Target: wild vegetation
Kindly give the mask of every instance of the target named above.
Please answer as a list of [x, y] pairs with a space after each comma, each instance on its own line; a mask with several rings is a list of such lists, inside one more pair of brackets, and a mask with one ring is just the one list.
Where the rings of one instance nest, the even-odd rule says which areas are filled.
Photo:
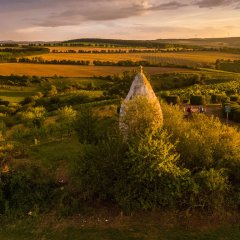
[[[188, 238], [212, 236], [212, 232], [201, 234], [193, 232], [186, 235], [180, 228], [190, 227], [189, 220], [195, 216], [217, 216], [219, 226], [222, 219], [224, 223], [233, 223], [239, 220], [238, 210], [240, 205], [239, 173], [240, 165], [240, 135], [238, 125], [226, 124], [222, 117], [226, 117], [225, 106], [230, 106], [231, 111], [227, 120], [239, 122], [239, 103], [240, 85], [239, 74], [211, 68], [216, 59], [214, 55], [210, 68], [191, 69], [154, 67], [144, 68], [159, 99], [163, 110], [163, 123], [156, 121], [154, 106], [141, 99], [131, 102], [128, 113], [123, 121], [130, 123], [127, 138], [119, 129], [119, 108], [129, 89], [136, 72], [131, 70], [136, 68], [113, 66], [61, 66], [20, 63], [5, 63], [0, 66], [0, 157], [0, 216], [3, 223], [0, 233], [0, 239], [17, 238], [16, 225], [20, 232], [19, 239], [36, 239], [36, 237], [50, 239], [55, 235], [60, 239], [79, 238], [84, 235], [89, 239], [99, 237], [105, 239], [122, 239], [127, 236], [131, 239], [137, 239], [147, 233], [142, 239], [156, 239], [153, 232], [168, 239], [176, 239], [180, 236]], [[153, 224], [157, 224], [153, 218], [149, 221], [154, 231], [138, 230], [145, 224], [133, 225], [126, 220], [150, 213], [164, 219], [175, 219], [174, 226], [169, 234], [169, 226], [163, 224], [161, 231]], [[190, 102], [195, 105], [212, 104], [220, 108], [220, 119], [211, 115], [196, 113], [187, 118], [182, 110], [183, 106]], [[215, 235], [227, 236], [231, 232], [234, 240], [239, 238], [238, 228], [224, 228], [214, 231]], [[75, 222], [78, 229], [62, 226], [58, 229], [52, 228], [50, 223], [67, 219]], [[17, 59], [29, 58], [29, 56], [21, 56]], [[42, 219], [49, 227], [40, 223]], [[39, 227], [38, 232], [35, 228], [36, 223]], [[17, 224], [15, 219], [22, 219]], [[117, 56], [124, 53], [113, 53]], [[60, 53], [51, 53], [55, 56]], [[62, 56], [69, 55], [63, 52]], [[201, 53], [200, 57], [207, 56]], [[146, 113], [143, 118], [142, 112]]]

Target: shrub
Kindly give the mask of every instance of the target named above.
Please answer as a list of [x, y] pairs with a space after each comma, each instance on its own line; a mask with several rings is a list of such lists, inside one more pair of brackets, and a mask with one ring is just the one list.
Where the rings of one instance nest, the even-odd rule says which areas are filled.
[[161, 131], [159, 132], [150, 132], [142, 136], [140, 139], [129, 142], [129, 150], [127, 153], [127, 157], [124, 161], [125, 169], [126, 169], [120, 179], [116, 184], [115, 195], [117, 203], [125, 210], [140, 209], [151, 209], [169, 206], [176, 206], [183, 193], [186, 189], [184, 188], [189, 177], [189, 171], [185, 169], [179, 168], [176, 164], [179, 158], [179, 154], [176, 152], [175, 147], [169, 140], [169, 134], [165, 131]]
[[175, 95], [169, 95], [171, 96], [166, 96], [165, 99], [166, 100], [168, 104], [173, 104], [174, 105], [179, 103], [180, 101], [180, 100], [179, 96]]
[[193, 203], [192, 201], [193, 206], [210, 209], [218, 209], [226, 205], [227, 195], [228, 194], [230, 189], [229, 184], [227, 177], [222, 170], [217, 170], [212, 168], [208, 170], [203, 170], [194, 175], [194, 181], [196, 185], [193, 192], [192, 197]]
[[25, 97], [23, 101], [20, 103], [23, 105], [32, 104], [30, 103], [34, 104], [35, 102], [35, 101], [34, 97], [28, 96], [29, 97]]
[[181, 102], [183, 102], [183, 104], [188, 104], [189, 103], [189, 99], [185, 99]]
[[55, 85], [51, 85], [49, 90], [47, 94], [47, 95], [51, 97], [52, 96], [56, 96], [58, 93], [58, 91]]
[[76, 117], [77, 113], [77, 111], [76, 111], [71, 107], [73, 106], [67, 106], [63, 107], [59, 109], [58, 110], [58, 119], [62, 121], [68, 121], [66, 122], [73, 121], [74, 121]]
[[205, 96], [199, 95], [194, 95], [196, 96], [192, 95], [190, 98], [190, 104], [193, 105], [204, 105], [206, 104], [206, 100]]
[[0, 192], [2, 193], [0, 198], [1, 206], [0, 210], [2, 214], [3, 213], [11, 212], [15, 214], [18, 213], [22, 213], [26, 214], [30, 211], [32, 211], [37, 208], [43, 209], [48, 207], [49, 202], [51, 197], [51, 192], [53, 192], [56, 186], [50, 177], [40, 168], [36, 166], [31, 165], [27, 166], [22, 165], [16, 169], [5, 173], [1, 173], [0, 178]]
[[230, 101], [233, 102], [237, 102], [239, 100], [239, 96], [235, 95], [231, 95], [233, 96], [230, 96]]
[[212, 94], [211, 97], [211, 101], [214, 105], [216, 103], [220, 103], [225, 100], [226, 100], [226, 96], [219, 94]]
[[239, 108], [233, 112], [233, 121], [240, 123], [240, 105]]
[[27, 111], [22, 113], [22, 118], [27, 124], [32, 125], [35, 127], [40, 128], [43, 124], [45, 118], [46, 112], [45, 108], [41, 107], [34, 107], [36, 108], [32, 108]]
[[120, 127], [124, 135], [128, 136], [128, 137], [144, 134], [145, 131], [150, 129], [153, 131], [161, 127], [163, 123], [163, 119], [162, 112], [161, 108], [157, 99], [149, 99], [145, 97], [139, 96], [129, 101], [122, 104], [122, 111], [120, 119]]
[[0, 119], [0, 133], [5, 133], [6, 129], [6, 125], [4, 121]]
[[85, 200], [108, 199], [113, 199], [114, 186], [117, 180], [120, 179], [120, 175], [123, 171], [124, 167], [122, 160], [125, 154], [124, 153], [123, 146], [118, 138], [107, 137], [102, 140], [96, 145], [83, 145], [82, 153], [76, 161], [71, 164], [72, 176], [73, 180], [77, 185], [80, 192], [82, 192], [82, 196]]
[[180, 165], [194, 172], [204, 169], [217, 168], [217, 169], [226, 168], [228, 176], [232, 184], [236, 184], [240, 179], [240, 133], [235, 128], [229, 127], [219, 121], [219, 119], [212, 118], [202, 115], [194, 115], [193, 120], [191, 121], [183, 121], [183, 113], [176, 107], [162, 104], [165, 121], [165, 125], [164, 126], [172, 136], [171, 137], [171, 141], [178, 141], [176, 145], [176, 149], [180, 154]]
[[7, 106], [11, 103], [9, 101], [5, 101], [0, 98], [0, 105], [3, 105]]
[[92, 110], [88, 107], [86, 107], [81, 109], [79, 113], [75, 122], [75, 129], [77, 133], [79, 141], [84, 144], [96, 144], [102, 140], [104, 140], [106, 136], [111, 133], [112, 129], [116, 129], [116, 125], [117, 123], [114, 119], [110, 118], [101, 118], [95, 115]]

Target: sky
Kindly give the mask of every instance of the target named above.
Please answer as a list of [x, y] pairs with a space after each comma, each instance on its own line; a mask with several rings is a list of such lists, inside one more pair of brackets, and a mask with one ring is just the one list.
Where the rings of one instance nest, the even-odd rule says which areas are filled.
[[149, 39], [172, 38], [196, 38], [229, 37], [240, 36], [240, 0], [172, 0], [168, 1], [164, 0], [0, 0], [0, 40], [33, 41], [56, 41], [80, 38], [106, 38], [129, 39]]

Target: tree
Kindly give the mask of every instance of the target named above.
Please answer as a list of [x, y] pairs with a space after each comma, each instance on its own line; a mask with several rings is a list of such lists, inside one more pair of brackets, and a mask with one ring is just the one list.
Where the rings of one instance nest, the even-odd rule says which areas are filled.
[[48, 96], [56, 96], [58, 93], [58, 91], [55, 85], [51, 85], [50, 90], [48, 92]]
[[35, 127], [40, 128], [42, 126], [45, 119], [46, 111], [44, 107], [34, 107], [36, 108], [32, 108], [27, 111], [22, 113], [22, 118], [27, 124], [32, 125]]
[[75, 120], [76, 119], [77, 111], [72, 108], [72, 106], [66, 106], [64, 107], [63, 107], [59, 109], [58, 110], [58, 118], [60, 121], [67, 122], [71, 122]]

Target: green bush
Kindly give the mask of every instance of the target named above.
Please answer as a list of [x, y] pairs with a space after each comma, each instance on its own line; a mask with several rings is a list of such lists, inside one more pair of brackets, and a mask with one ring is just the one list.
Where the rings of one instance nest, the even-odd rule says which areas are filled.
[[234, 111], [233, 114], [233, 121], [240, 123], [240, 105], [239, 108]]
[[189, 172], [187, 169], [179, 168], [176, 164], [179, 158], [179, 156], [175, 149], [175, 146], [169, 140], [169, 135], [165, 130], [160, 132], [150, 132], [136, 141], [131, 141], [129, 145], [129, 150], [127, 153], [127, 158], [123, 161], [126, 169], [120, 179], [116, 184], [115, 193], [115, 197], [118, 204], [125, 210], [140, 209], [151, 209], [163, 207], [172, 207], [177, 205], [179, 200], [186, 189], [187, 183], [189, 179]]
[[138, 96], [131, 100], [126, 102], [121, 103], [124, 108], [123, 112], [122, 112], [119, 120], [120, 122], [120, 127], [123, 134], [128, 138], [134, 137], [137, 135], [143, 134], [150, 129], [155, 130], [160, 129], [163, 124], [163, 117], [161, 107], [157, 99], [149, 99], [142, 96]]
[[233, 96], [230, 96], [230, 101], [233, 102], [237, 102], [239, 100], [239, 96], [235, 95], [231, 95]]
[[177, 152], [180, 153], [180, 159], [179, 164], [193, 172], [195, 172], [203, 169], [218, 168], [216, 169], [226, 168], [231, 184], [236, 184], [240, 179], [240, 134], [236, 129], [227, 126], [219, 121], [219, 119], [210, 118], [203, 115], [194, 115], [192, 121], [183, 121], [183, 114], [181, 110], [172, 106], [162, 104], [164, 116], [165, 127], [171, 135], [171, 141], [177, 141], [176, 148]]
[[179, 96], [175, 95], [169, 95], [171, 96], [166, 96], [165, 99], [168, 104], [174, 104], [172, 105], [179, 104], [180, 100]]
[[226, 107], [228, 106], [230, 109], [230, 113], [228, 113], [228, 119], [234, 121], [238, 122], [239, 121], [238, 118], [239, 120], [238, 116], [238, 112], [240, 109], [240, 105], [238, 103], [234, 102], [227, 102], [223, 104], [222, 109], [223, 115], [226, 119], [227, 118]]
[[211, 97], [211, 101], [213, 104], [220, 103], [228, 99], [227, 98], [227, 97], [223, 95], [219, 94], [212, 94]]
[[121, 144], [121, 140], [117, 138], [107, 137], [105, 139], [100, 141], [97, 145], [93, 145], [87, 144], [83, 145], [83, 149], [82, 153], [77, 160], [71, 163], [72, 178], [74, 182], [78, 187], [79, 191], [82, 192], [82, 198], [93, 201], [97, 199], [113, 199], [114, 186], [117, 180], [121, 179], [124, 166], [122, 158], [125, 156], [124, 151], [124, 145]]
[[226, 205], [227, 197], [228, 192], [229, 193], [230, 189], [228, 180], [226, 174], [221, 170], [212, 169], [212, 168], [208, 170], [202, 170], [195, 174], [194, 176], [195, 188], [191, 189], [193, 190], [191, 195], [192, 199], [192, 205], [194, 206], [212, 210], [214, 209], [218, 209]]
[[194, 95], [196, 96], [192, 95], [190, 98], [190, 104], [193, 105], [204, 105], [206, 104], [206, 100], [205, 96], [199, 95]]
[[52, 193], [56, 187], [52, 179], [40, 168], [36, 166], [25, 166], [23, 165], [14, 170], [8, 171], [10, 172], [1, 173], [0, 178], [0, 197], [1, 207], [0, 209], [1, 213], [10, 213], [8, 212], [17, 213], [22, 213], [27, 214], [35, 209], [48, 209]]
[[46, 111], [44, 107], [34, 107], [36, 108], [31, 108], [26, 111], [21, 113], [22, 117], [22, 119], [27, 125], [37, 127], [35, 128], [39, 128], [43, 125], [46, 115]]

